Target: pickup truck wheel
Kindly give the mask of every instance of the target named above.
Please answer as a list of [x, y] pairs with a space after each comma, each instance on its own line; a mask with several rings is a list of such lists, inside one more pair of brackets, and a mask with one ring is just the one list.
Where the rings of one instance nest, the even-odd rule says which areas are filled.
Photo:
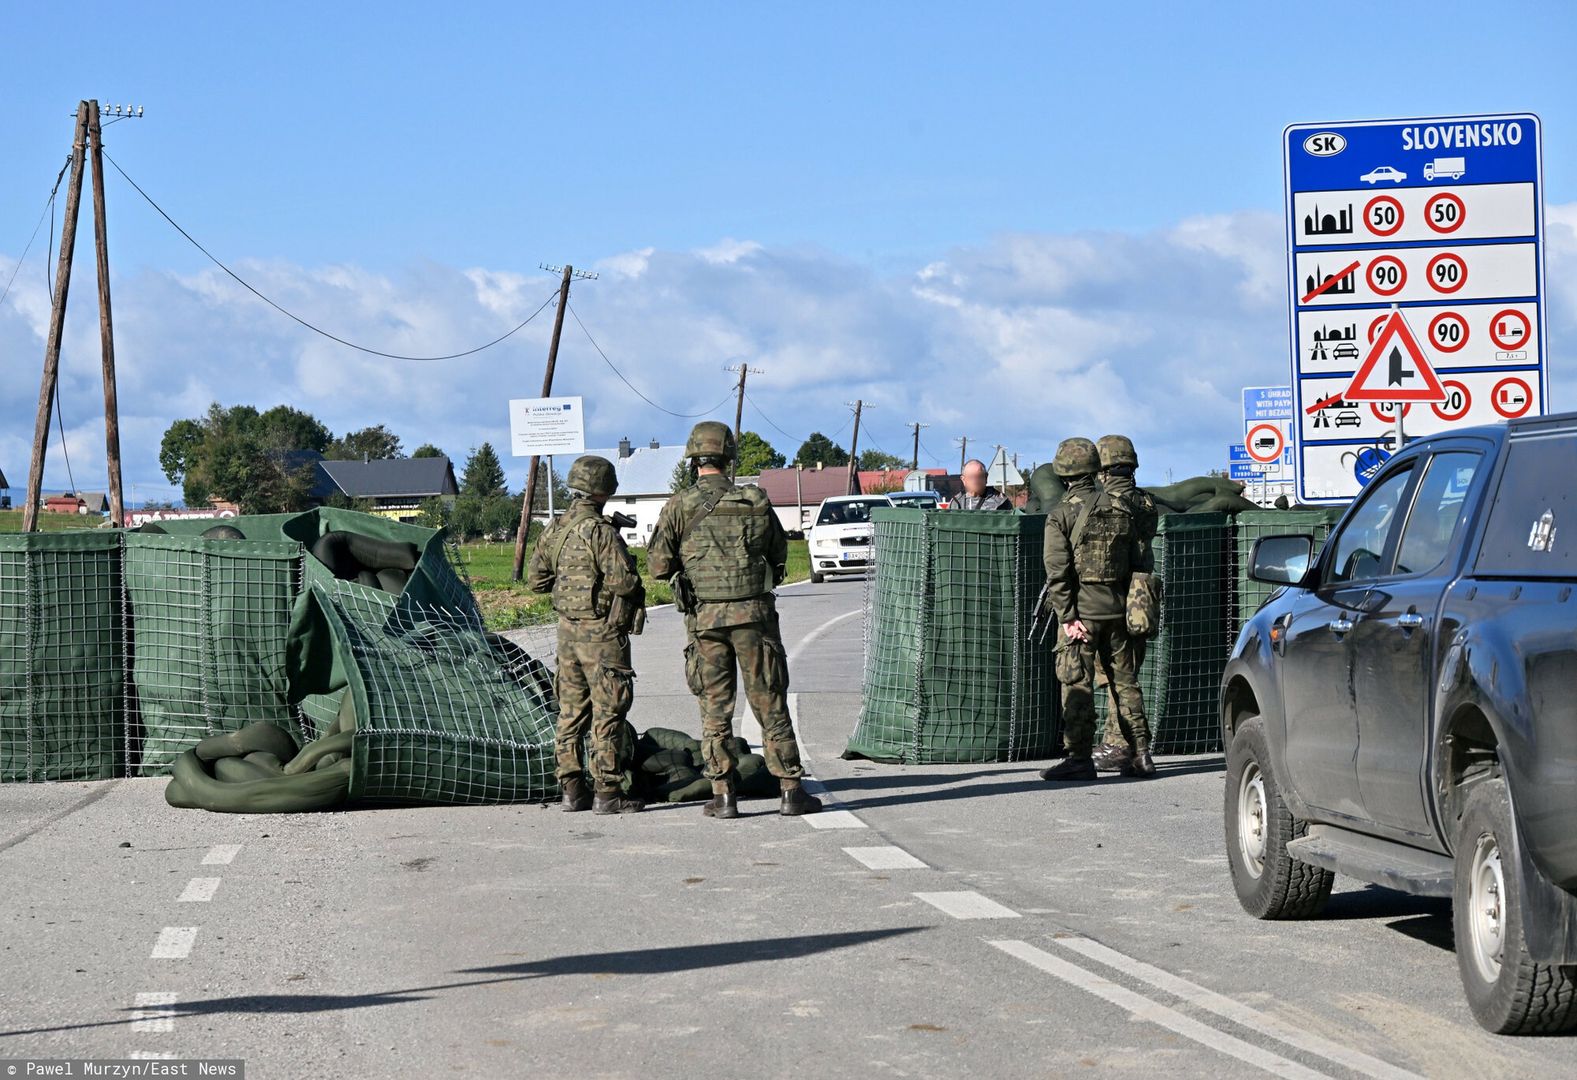
[[824, 582], [825, 578], [822, 574], [813, 571], [810, 576], [810, 580], [812, 584], [820, 584]]
[[1522, 925], [1522, 883], [1520, 865], [1511, 846], [1513, 823], [1503, 779], [1478, 781], [1466, 798], [1456, 834], [1453, 897], [1453, 928], [1460, 976], [1471, 1011], [1484, 1028], [1498, 1034], [1564, 1033], [1577, 1025], [1577, 970], [1533, 962], [1528, 953]]
[[1328, 899], [1335, 876], [1328, 871], [1293, 859], [1286, 851], [1287, 843], [1305, 833], [1307, 825], [1293, 817], [1283, 801], [1272, 769], [1262, 723], [1257, 716], [1240, 721], [1228, 754], [1224, 813], [1227, 851], [1231, 875], [1240, 903], [1248, 913], [1259, 919], [1298, 919], [1316, 916]]

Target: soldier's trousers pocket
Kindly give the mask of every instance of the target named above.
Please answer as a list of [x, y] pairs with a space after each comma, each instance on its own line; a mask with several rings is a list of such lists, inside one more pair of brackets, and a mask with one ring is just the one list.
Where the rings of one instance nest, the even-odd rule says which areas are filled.
[[764, 650], [763, 671], [766, 688], [769, 693], [780, 694], [786, 691], [789, 684], [789, 675], [786, 654], [780, 642], [769, 642]]
[[633, 681], [635, 677], [633, 671], [604, 665], [597, 674], [604, 705], [612, 715], [621, 716], [627, 712], [633, 703]]
[[698, 644], [693, 640], [686, 645], [684, 652], [684, 666], [687, 685], [693, 695], [699, 696], [703, 693], [705, 686], [700, 669], [701, 661]]
[[1063, 685], [1075, 685], [1089, 681], [1085, 649], [1079, 644], [1071, 640], [1065, 640], [1056, 647], [1054, 662], [1054, 673], [1058, 682]]

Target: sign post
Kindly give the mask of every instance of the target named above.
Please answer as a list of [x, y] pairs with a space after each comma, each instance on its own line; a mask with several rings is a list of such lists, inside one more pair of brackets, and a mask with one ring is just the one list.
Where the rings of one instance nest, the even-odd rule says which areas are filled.
[[1401, 443], [1405, 428], [1418, 436], [1542, 412], [1548, 399], [1545, 347], [1541, 125], [1536, 115], [1524, 114], [1291, 125], [1284, 133], [1294, 454], [1299, 502], [1340, 504], [1353, 498]]

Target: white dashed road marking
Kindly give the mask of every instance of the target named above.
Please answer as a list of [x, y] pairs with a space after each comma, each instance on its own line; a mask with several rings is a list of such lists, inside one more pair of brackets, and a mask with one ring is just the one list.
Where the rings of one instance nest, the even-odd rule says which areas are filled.
[[815, 829], [863, 829], [867, 827], [865, 823], [848, 810], [825, 810], [821, 812], [804, 816], [803, 820]]
[[207, 902], [212, 900], [222, 880], [216, 877], [192, 878], [178, 898], [178, 902]]
[[231, 845], [218, 845], [211, 848], [202, 860], [202, 865], [227, 865], [231, 863], [243, 846], [238, 844]]
[[165, 927], [160, 932], [151, 954], [151, 959], [184, 959], [189, 955], [193, 947], [198, 931], [198, 927]]
[[951, 891], [947, 892], [918, 892], [913, 894], [919, 899], [937, 908], [951, 917], [962, 920], [1016, 918], [1022, 917], [1018, 913], [975, 891]]
[[138, 993], [134, 1000], [135, 1012], [130, 1026], [132, 1031], [153, 1033], [173, 1031], [174, 1027], [174, 1006], [178, 999], [177, 993], [169, 992]]
[[866, 847], [844, 847], [844, 852], [869, 869], [875, 870], [928, 869], [927, 864], [900, 848], [892, 845]]
[[1285, 1022], [1161, 969], [1083, 937], [1054, 938], [1056, 944], [1097, 962], [1111, 967], [1238, 1025], [1314, 1055], [1322, 1057], [1375, 1080], [1422, 1080], [1418, 1075]]
[[1186, 1015], [1022, 941], [990, 941], [992, 946], [1076, 987], [1102, 998], [1135, 1016], [1158, 1025], [1199, 1044], [1290, 1080], [1322, 1080], [1326, 1075], [1211, 1027]]

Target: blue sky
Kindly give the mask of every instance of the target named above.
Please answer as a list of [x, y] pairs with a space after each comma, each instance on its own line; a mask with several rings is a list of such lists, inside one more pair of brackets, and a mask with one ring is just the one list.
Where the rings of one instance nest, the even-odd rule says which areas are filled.
[[[1568, 56], [1577, 21], [1569, 4], [1323, 4], [1307, 15], [1289, 5], [814, 4], [550, 5], [320, 5], [87, 5], [85, 18], [43, 5], [14, 5], [0, 51], [8, 94], [0, 122], [0, 282], [11, 273], [69, 143], [71, 110], [79, 96], [144, 104], [148, 117], [108, 129], [109, 152], [210, 249], [257, 275], [332, 329], [391, 351], [443, 351], [488, 340], [551, 287], [536, 264], [568, 260], [608, 270], [573, 301], [608, 353], [648, 395], [682, 413], [709, 407], [727, 387], [716, 367], [742, 353], [766, 368], [756, 400], [791, 435], [838, 428], [846, 397], [874, 397], [873, 433], [896, 445], [908, 420], [932, 422], [926, 441], [943, 460], [955, 432], [1044, 457], [1060, 435], [1132, 417], [1138, 433], [1181, 475], [1218, 464], [1241, 383], [1284, 381], [1286, 346], [1279, 271], [1280, 129], [1292, 121], [1525, 110], [1542, 115], [1551, 228], [1571, 229], [1556, 209], [1577, 202], [1577, 101]], [[448, 368], [442, 393], [427, 392], [431, 370], [386, 371], [326, 349], [211, 276], [200, 258], [112, 176], [112, 248], [135, 434], [148, 439], [204, 396], [311, 407], [338, 429], [387, 419], [414, 444], [432, 435], [457, 456], [483, 438], [501, 441], [504, 396], [531, 396], [540, 378], [541, 336], [529, 332], [475, 364]], [[0, 321], [5, 367], [0, 464], [18, 478], [41, 352], [42, 236]], [[566, 342], [564, 392], [586, 392], [598, 443], [682, 434], [683, 421], [651, 411], [617, 385], [588, 347]], [[91, 277], [81, 277], [67, 353], [66, 410], [93, 468]], [[1152, 325], [1170, 319], [1172, 340], [1210, 336], [1216, 348], [1177, 352]], [[1575, 322], [1558, 298], [1549, 323], [1555, 356]], [[151, 492], [158, 469], [128, 450], [137, 477]], [[346, 391], [369, 378], [386, 382], [382, 399]], [[1129, 413], [1090, 396], [1145, 398]], [[427, 397], [422, 407], [390, 402], [401, 393]]]

